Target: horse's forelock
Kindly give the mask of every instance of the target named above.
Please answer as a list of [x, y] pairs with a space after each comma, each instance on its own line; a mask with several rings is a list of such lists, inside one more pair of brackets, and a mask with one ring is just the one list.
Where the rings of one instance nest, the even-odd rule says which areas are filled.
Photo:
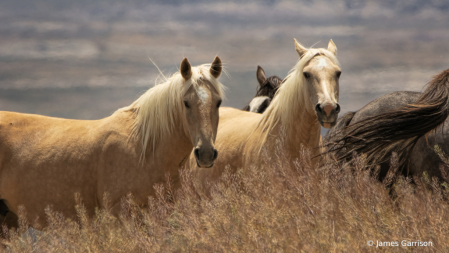
[[[322, 55], [327, 57], [328, 58], [335, 64], [338, 66], [340, 66], [340, 64], [338, 60], [334, 54], [326, 49], [322, 48], [315, 49], [311, 48], [310, 50], [309, 48], [309, 52], [311, 52], [311, 57], [306, 64], [311, 61], [314, 57]], [[303, 57], [304, 57], [307, 55], [305, 54]]]
[[224, 86], [213, 76], [212, 75], [209, 70], [210, 70], [211, 64], [202, 64], [204, 65], [197, 66], [192, 68], [192, 76], [189, 80], [185, 82], [183, 95], [186, 95], [185, 94], [192, 85], [197, 89], [198, 88], [198, 84], [203, 80], [207, 80], [212, 86], [223, 100], [225, 95], [224, 90]]

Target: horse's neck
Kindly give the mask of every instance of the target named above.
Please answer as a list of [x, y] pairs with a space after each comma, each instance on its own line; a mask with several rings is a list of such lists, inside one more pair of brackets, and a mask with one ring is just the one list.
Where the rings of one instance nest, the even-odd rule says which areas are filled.
[[[156, 161], [161, 160], [167, 160], [180, 163], [183, 158], [192, 151], [193, 147], [189, 138], [183, 128], [183, 124], [181, 122], [177, 122], [173, 125], [177, 126], [171, 130], [171, 134], [161, 137], [153, 150], [153, 139], [150, 137], [147, 144], [145, 155], [145, 163], [155, 164]], [[125, 111], [116, 113], [105, 119], [107, 125], [118, 124], [117, 128], [124, 132], [124, 135], [128, 136], [132, 136], [132, 125], [135, 119], [135, 114], [130, 111]], [[132, 146], [137, 147], [135, 150], [137, 158], [135, 159], [140, 159], [142, 141], [139, 136], [128, 140]]]
[[[182, 127], [176, 127], [169, 136], [166, 136], [160, 139], [153, 150], [153, 143], [151, 139], [149, 141], [147, 147], [147, 151], [145, 157], [146, 162], [154, 166], [164, 166], [164, 170], [165, 169], [170, 172], [170, 175], [177, 174], [180, 166], [184, 163], [186, 159], [190, 154], [193, 148], [190, 138], [186, 134]], [[182, 126], [182, 124], [177, 124], [177, 126]]]
[[321, 139], [320, 130], [320, 126], [317, 117], [314, 113], [309, 113], [303, 107], [297, 111], [292, 124], [284, 125], [280, 122], [277, 127], [276, 126], [268, 136], [276, 136], [280, 138], [282, 145], [290, 158], [295, 158], [299, 157], [301, 146], [309, 150], [312, 156], [319, 154], [320, 137]]
[[[144, 161], [140, 161], [140, 166], [143, 166], [143, 169], [149, 173], [151, 182], [164, 182], [166, 173], [168, 172], [175, 187], [179, 187], [179, 169], [185, 162], [193, 149], [193, 145], [184, 130], [181, 123], [177, 123], [169, 135], [161, 137], [153, 150], [153, 140], [150, 138], [147, 145]], [[132, 124], [135, 119], [135, 114], [130, 111], [124, 111], [113, 114], [111, 117], [106, 118], [105, 125], [109, 126], [116, 125], [117, 131], [124, 131], [121, 136], [126, 136], [123, 142], [133, 151], [132, 153], [137, 165], [141, 159], [142, 145], [142, 141], [139, 137], [133, 138], [129, 138], [132, 133]]]

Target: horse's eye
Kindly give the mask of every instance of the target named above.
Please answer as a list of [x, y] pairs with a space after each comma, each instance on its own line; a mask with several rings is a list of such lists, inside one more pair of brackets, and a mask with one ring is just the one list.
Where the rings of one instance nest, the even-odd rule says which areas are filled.
[[220, 106], [222, 102], [222, 100], [219, 100], [217, 104], [217, 108], [220, 107]]
[[302, 73], [304, 74], [304, 77], [308, 79], [308, 77], [309, 79], [311, 75], [309, 74], [311, 73], [306, 72]]
[[190, 108], [190, 107], [187, 101], [184, 101], [184, 104], [186, 108]]
[[341, 71], [338, 71], [336, 74], [337, 78], [340, 78], [341, 75]]

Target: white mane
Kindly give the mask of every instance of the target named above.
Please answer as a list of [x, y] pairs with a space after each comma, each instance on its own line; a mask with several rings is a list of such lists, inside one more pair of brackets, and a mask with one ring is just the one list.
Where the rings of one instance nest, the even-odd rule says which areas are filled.
[[284, 130], [295, 128], [294, 124], [295, 120], [298, 116], [298, 108], [304, 108], [307, 95], [305, 91], [304, 84], [303, 69], [311, 59], [318, 55], [324, 55], [330, 59], [335, 64], [340, 65], [334, 54], [323, 48], [315, 49], [311, 48], [303, 55], [284, 80], [284, 82], [278, 90], [270, 105], [264, 113], [256, 129], [263, 131], [265, 133], [262, 141], [265, 142], [270, 131], [280, 122]]
[[214, 77], [210, 73], [210, 64], [205, 64], [191, 68], [192, 74], [191, 78], [186, 82], [179, 72], [176, 73], [162, 83], [156, 85], [147, 91], [129, 106], [120, 109], [116, 112], [125, 111], [131, 111], [136, 115], [132, 127], [132, 133], [130, 137], [139, 138], [142, 145], [141, 159], [144, 159], [149, 142], [152, 142], [152, 150], [155, 151], [156, 146], [161, 140], [170, 135], [177, 126], [182, 125], [183, 131], [188, 134], [184, 112], [183, 97], [192, 85], [197, 91], [199, 80], [208, 80], [216, 90], [220, 97], [224, 97], [224, 86]]

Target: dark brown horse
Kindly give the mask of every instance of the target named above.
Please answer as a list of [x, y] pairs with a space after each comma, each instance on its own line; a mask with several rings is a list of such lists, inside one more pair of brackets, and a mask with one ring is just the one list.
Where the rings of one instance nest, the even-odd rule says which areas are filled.
[[257, 71], [257, 79], [259, 83], [259, 87], [256, 95], [250, 103], [241, 110], [259, 113], [263, 113], [268, 106], [275, 95], [283, 80], [276, 76], [272, 76], [267, 78], [264, 71], [262, 67], [258, 66]]
[[336, 126], [326, 134], [325, 139], [330, 151], [335, 153], [338, 160], [343, 161], [351, 158], [353, 152], [366, 154], [368, 163], [372, 166], [381, 164], [380, 179], [386, 176], [389, 169], [389, 162], [392, 152], [397, 152], [399, 160], [399, 165], [404, 175], [421, 175], [426, 170], [430, 178], [434, 176], [448, 181], [448, 176], [439, 169], [443, 161], [435, 151], [435, 145], [438, 145], [445, 154], [449, 154], [449, 146], [447, 142], [449, 135], [449, 121], [448, 117], [449, 101], [449, 70], [445, 70], [433, 78], [428, 84], [427, 88], [423, 93], [402, 91], [390, 93], [371, 102], [358, 111], [347, 113], [338, 119]]

